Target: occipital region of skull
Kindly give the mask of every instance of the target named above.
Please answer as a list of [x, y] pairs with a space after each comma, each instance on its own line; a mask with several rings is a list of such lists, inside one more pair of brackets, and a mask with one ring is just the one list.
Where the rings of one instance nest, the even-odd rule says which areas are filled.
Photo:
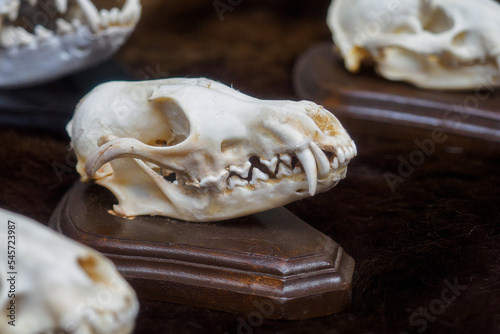
[[248, 96], [217, 82], [205, 79], [173, 79], [137, 82], [110, 82], [97, 87], [80, 102], [73, 118], [67, 127], [78, 161], [77, 169], [84, 181], [91, 179], [112, 191], [120, 203], [113, 208], [116, 214], [128, 217], [140, 215], [161, 215], [189, 221], [209, 221], [227, 219], [267, 210], [330, 189], [345, 177], [348, 163], [356, 154], [356, 146], [338, 120], [329, 112], [312, 102], [272, 101], [261, 100]]
[[333, 34], [334, 41], [344, 59], [346, 68], [352, 72], [358, 72], [362, 64], [373, 64], [380, 75], [391, 80], [406, 81], [422, 88], [449, 90], [461, 90], [500, 86], [500, 8], [500, 4], [492, 0], [385, 0], [381, 1], [369, 0], [334, 0], [329, 8], [327, 22]]

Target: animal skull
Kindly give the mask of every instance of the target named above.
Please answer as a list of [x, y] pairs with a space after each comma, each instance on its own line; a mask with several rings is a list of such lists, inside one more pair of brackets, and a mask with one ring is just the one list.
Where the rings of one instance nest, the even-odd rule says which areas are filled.
[[[124, 334], [132, 332], [139, 306], [135, 293], [117, 271], [111, 261], [95, 251], [77, 243], [24, 216], [0, 209], [0, 244], [5, 253], [9, 249], [9, 258], [5, 257], [0, 263], [0, 303], [2, 318], [0, 322], [0, 334], [42, 334], [55, 333]], [[14, 318], [10, 317], [14, 312]]]
[[329, 9], [327, 22], [332, 32], [335, 43], [344, 58], [347, 69], [352, 72], [357, 72], [362, 63], [374, 63], [379, 74], [388, 79], [407, 81], [419, 87], [433, 89], [474, 89], [482, 86], [500, 86], [500, 5], [492, 0], [367, 0], [334, 0]]
[[114, 8], [110, 10], [103, 9], [99, 12], [90, 0], [0, 0], [0, 88], [12, 88], [33, 85], [49, 81], [92, 66], [101, 62], [113, 55], [133, 30], [140, 17], [141, 7], [139, 0], [126, 0], [122, 9]]
[[330, 189], [345, 177], [348, 162], [356, 155], [356, 147], [340, 123], [332, 114], [312, 102], [264, 101], [250, 97], [219, 83], [205, 79], [165, 79], [155, 81], [133, 82], [111, 82], [98, 86], [81, 101], [67, 128], [78, 159], [77, 169], [84, 181], [92, 178], [115, 194], [119, 202], [114, 208], [114, 213], [128, 217], [139, 215], [161, 215], [189, 221], [208, 221], [232, 218], [273, 208]]

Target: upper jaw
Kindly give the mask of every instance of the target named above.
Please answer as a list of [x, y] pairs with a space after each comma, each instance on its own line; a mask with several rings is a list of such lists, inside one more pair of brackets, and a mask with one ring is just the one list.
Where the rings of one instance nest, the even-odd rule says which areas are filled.
[[308, 187], [307, 193], [311, 196], [315, 195], [322, 180], [331, 179], [339, 180], [345, 176], [346, 168], [351, 159], [357, 155], [357, 150], [353, 141], [349, 139], [345, 145], [339, 145], [334, 148], [322, 149], [315, 143], [311, 141], [308, 146], [295, 151], [278, 153], [267, 159], [256, 154], [244, 161], [235, 162], [227, 165], [224, 169], [217, 171], [212, 175], [206, 175], [199, 177], [189, 175], [189, 171], [174, 173], [163, 167], [150, 163], [143, 165], [149, 169], [148, 173], [152, 172], [163, 177], [162, 183], [169, 183], [173, 186], [180, 187], [193, 192], [204, 193], [208, 192], [229, 193], [240, 187], [253, 189], [260, 184], [265, 183], [275, 184], [291, 178], [305, 180]]

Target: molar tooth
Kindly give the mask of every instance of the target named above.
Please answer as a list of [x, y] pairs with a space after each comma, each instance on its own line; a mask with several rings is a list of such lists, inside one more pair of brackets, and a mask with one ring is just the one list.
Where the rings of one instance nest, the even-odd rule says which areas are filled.
[[242, 179], [237, 176], [230, 176], [232, 177], [228, 178], [228, 189], [231, 190], [237, 187], [238, 186], [246, 186], [248, 185], [248, 181]]
[[203, 177], [200, 181], [199, 183], [200, 187], [216, 188], [220, 191], [224, 190], [223, 189], [223, 184], [224, 184], [229, 173], [227, 170], [222, 170], [219, 174], [215, 176], [211, 175]]
[[262, 180], [267, 181], [269, 178], [269, 176], [265, 173], [261, 171], [257, 168], [254, 168], [252, 172], [252, 180], [250, 181], [250, 185], [255, 185], [260, 180]]
[[63, 34], [68, 33], [73, 31], [73, 27], [70, 23], [65, 20], [61, 18], [58, 18], [56, 21], [57, 29], [58, 33]]
[[15, 29], [18, 39], [18, 41], [22, 44], [27, 44], [31, 42], [35, 39], [35, 36], [26, 31], [25, 29], [21, 27], [17, 27], [16, 30]]
[[330, 170], [330, 164], [327, 157], [326, 156], [316, 143], [312, 142], [311, 141], [310, 145], [312, 152], [314, 155], [316, 159], [318, 170], [318, 174], [319, 178], [323, 178], [327, 176]]
[[275, 172], [278, 161], [278, 157], [275, 156], [269, 161], [262, 159], [261, 162], [263, 164], [273, 173]]
[[49, 30], [44, 27], [40, 25], [37, 25], [35, 28], [35, 33], [37, 37], [37, 38], [42, 40], [52, 36], [55, 34], [50, 30]]
[[253, 165], [249, 162], [251, 161], [246, 161], [243, 167], [231, 166], [229, 167], [229, 171], [237, 173], [241, 178], [247, 178], [251, 167]]
[[283, 162], [288, 166], [291, 166], [292, 158], [289, 154], [280, 154], [279, 159]]
[[306, 175], [309, 187], [309, 195], [314, 196], [316, 192], [317, 182], [318, 181], [317, 176], [317, 172], [316, 161], [313, 154], [310, 149], [306, 148], [298, 151], [295, 153], [297, 157], [301, 163]]
[[287, 166], [283, 163], [280, 163], [278, 167], [278, 171], [276, 175], [276, 176], [278, 179], [283, 177], [284, 176], [291, 176], [292, 174], [292, 170]]
[[345, 154], [341, 147], [337, 147], [336, 152], [336, 154], [338, 158], [338, 162], [341, 164], [345, 162]]
[[337, 157], [335, 157], [332, 163], [332, 166], [335, 171], [336, 168], [337, 170], [339, 166], [339, 162]]

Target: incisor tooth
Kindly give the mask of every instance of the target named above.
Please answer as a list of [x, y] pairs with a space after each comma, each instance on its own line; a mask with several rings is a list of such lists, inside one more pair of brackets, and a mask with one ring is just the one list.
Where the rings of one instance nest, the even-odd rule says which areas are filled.
[[339, 147], [336, 149], [336, 153], [338, 158], [338, 162], [340, 163], [344, 163], [345, 161], [345, 154], [343, 150], [341, 150], [343, 149]]
[[333, 160], [332, 165], [333, 169], [338, 169], [339, 166], [339, 162], [337, 157], [336, 156]]

